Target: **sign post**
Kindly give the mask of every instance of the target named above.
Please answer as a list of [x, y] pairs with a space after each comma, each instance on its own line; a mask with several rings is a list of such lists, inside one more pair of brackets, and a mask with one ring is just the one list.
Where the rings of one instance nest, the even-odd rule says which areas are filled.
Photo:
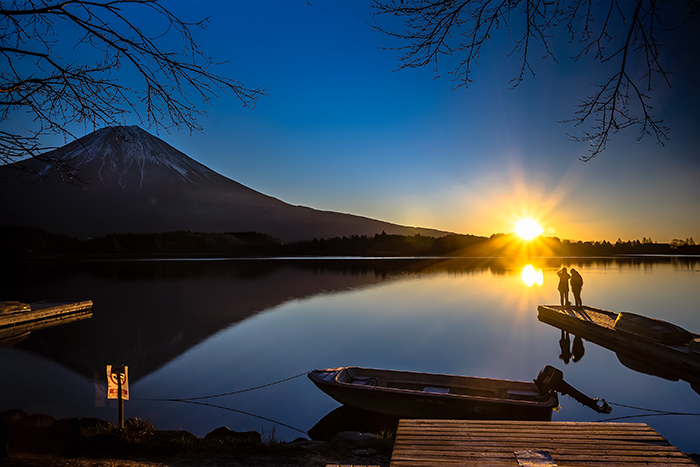
[[124, 365], [114, 366], [108, 364], [106, 370], [108, 381], [108, 399], [118, 399], [118, 427], [123, 430], [124, 424], [124, 400], [129, 400], [128, 371], [128, 366]]

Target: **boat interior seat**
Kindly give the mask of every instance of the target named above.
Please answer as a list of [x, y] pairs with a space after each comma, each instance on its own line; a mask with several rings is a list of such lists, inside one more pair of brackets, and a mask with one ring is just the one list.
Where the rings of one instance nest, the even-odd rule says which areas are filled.
[[373, 377], [359, 376], [355, 376], [353, 377], [352, 377], [350, 382], [351, 384], [367, 386], [377, 386], [377, 379]]

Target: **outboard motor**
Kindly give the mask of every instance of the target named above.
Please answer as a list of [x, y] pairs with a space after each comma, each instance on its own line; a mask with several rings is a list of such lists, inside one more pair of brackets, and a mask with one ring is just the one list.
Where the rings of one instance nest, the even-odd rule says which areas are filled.
[[549, 365], [545, 365], [539, 373], [537, 378], [534, 381], [539, 390], [546, 394], [553, 391], [570, 396], [580, 403], [594, 410], [599, 413], [609, 413], [613, 410], [604, 399], [592, 399], [571, 386], [563, 380], [563, 371]]

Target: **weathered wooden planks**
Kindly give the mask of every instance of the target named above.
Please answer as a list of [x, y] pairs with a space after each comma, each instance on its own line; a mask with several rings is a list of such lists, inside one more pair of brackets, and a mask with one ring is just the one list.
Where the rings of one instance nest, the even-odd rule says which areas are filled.
[[515, 421], [414, 420], [400, 420], [391, 461], [391, 467], [474, 466], [519, 466], [515, 452], [530, 450], [547, 452], [558, 467], [605, 466], [618, 466], [633, 467], [637, 465], [668, 467], [678, 465], [695, 466], [693, 462], [648, 425], [637, 423], [522, 422]]
[[3, 314], [0, 315], [0, 343], [6, 341], [10, 342], [14, 338], [35, 330], [89, 318], [92, 316], [92, 301], [80, 301], [78, 302], [45, 302], [31, 303], [31, 311], [21, 311]]

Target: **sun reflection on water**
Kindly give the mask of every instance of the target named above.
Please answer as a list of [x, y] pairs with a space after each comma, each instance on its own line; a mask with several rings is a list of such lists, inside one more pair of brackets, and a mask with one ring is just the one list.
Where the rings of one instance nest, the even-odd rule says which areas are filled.
[[524, 268], [522, 272], [522, 279], [525, 284], [529, 287], [531, 287], [535, 284], [542, 286], [544, 281], [543, 277], [543, 273], [541, 269], [535, 269], [532, 265], [528, 264]]

